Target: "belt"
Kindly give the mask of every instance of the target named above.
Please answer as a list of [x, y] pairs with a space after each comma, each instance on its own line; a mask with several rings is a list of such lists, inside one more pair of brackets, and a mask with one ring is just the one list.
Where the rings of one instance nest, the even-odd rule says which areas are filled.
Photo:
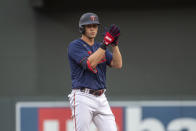
[[87, 88], [80, 88], [80, 91], [83, 92], [91, 94], [95, 96], [101, 96], [105, 91], [105, 89], [95, 90]]

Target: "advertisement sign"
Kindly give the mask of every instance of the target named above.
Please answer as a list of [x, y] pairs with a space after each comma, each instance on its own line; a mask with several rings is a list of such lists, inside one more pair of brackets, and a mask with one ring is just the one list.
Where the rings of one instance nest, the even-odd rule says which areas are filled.
[[[111, 108], [116, 120], [118, 131], [196, 131], [196, 102], [192, 101], [166, 101], [136, 101], [132, 101], [128, 102], [111, 102]], [[16, 131], [73, 131], [73, 124], [71, 116], [71, 111], [68, 104], [64, 102], [18, 102], [16, 105]], [[93, 123], [90, 127], [90, 131], [98, 131]]]
[[158, 106], [144, 106], [142, 107], [137, 107], [127, 108], [126, 113], [127, 131], [196, 131], [196, 106], [188, 106], [184, 107], [176, 106], [166, 106], [162, 107]]
[[[36, 102], [28, 102], [26, 103], [18, 103], [17, 106], [17, 115], [16, 119], [17, 123], [17, 131], [73, 131], [73, 123], [71, 115], [71, 111], [69, 107], [70, 106], [65, 106], [65, 103], [58, 103], [58, 105], [56, 105], [51, 102], [52, 103]], [[124, 111], [122, 107], [111, 107], [112, 111], [115, 116], [117, 125], [119, 131], [124, 131], [124, 124], [123, 126], [124, 120], [123, 111]], [[91, 131], [97, 131], [97, 130], [94, 124], [92, 124], [90, 128]]]

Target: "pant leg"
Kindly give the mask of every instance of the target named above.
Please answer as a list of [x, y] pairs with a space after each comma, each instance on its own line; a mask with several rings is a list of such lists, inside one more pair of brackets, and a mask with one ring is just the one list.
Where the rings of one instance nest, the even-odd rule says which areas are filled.
[[113, 115], [108, 115], [98, 114], [94, 117], [93, 121], [96, 126], [98, 130], [99, 131], [117, 131], [117, 129], [115, 119]]
[[112, 112], [108, 102], [105, 96], [106, 95], [102, 95], [100, 98], [100, 103], [99, 101], [100, 107], [99, 105], [98, 110], [96, 114], [95, 116], [94, 114], [93, 121], [98, 129], [98, 131], [117, 131], [117, 128], [115, 118]]
[[74, 131], [89, 131], [89, 128], [92, 121], [92, 115], [93, 117], [92, 113], [91, 108], [90, 108], [88, 103], [85, 103], [85, 102], [88, 98], [85, 97], [87, 96], [79, 95], [77, 93], [73, 93], [69, 95], [70, 103], [72, 111], [72, 115], [74, 126]]

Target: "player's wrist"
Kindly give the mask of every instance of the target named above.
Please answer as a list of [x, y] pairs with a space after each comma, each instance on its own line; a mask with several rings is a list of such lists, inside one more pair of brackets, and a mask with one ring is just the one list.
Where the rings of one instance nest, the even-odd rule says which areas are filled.
[[107, 44], [106, 46], [103, 42], [100, 46], [101, 49], [106, 50], [107, 48]]
[[118, 42], [114, 42], [110, 45], [113, 47], [114, 47], [118, 46]]
[[118, 45], [113, 45], [110, 47], [114, 48], [118, 47]]

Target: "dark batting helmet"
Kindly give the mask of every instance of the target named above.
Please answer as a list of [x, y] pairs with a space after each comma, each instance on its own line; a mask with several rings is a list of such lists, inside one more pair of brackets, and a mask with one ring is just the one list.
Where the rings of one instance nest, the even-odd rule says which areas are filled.
[[80, 33], [84, 33], [85, 32], [84, 25], [95, 24], [99, 24], [97, 25], [101, 24], [99, 22], [98, 16], [94, 13], [89, 13], [91, 12], [87, 13], [86, 13], [81, 16], [79, 22], [79, 27]]

